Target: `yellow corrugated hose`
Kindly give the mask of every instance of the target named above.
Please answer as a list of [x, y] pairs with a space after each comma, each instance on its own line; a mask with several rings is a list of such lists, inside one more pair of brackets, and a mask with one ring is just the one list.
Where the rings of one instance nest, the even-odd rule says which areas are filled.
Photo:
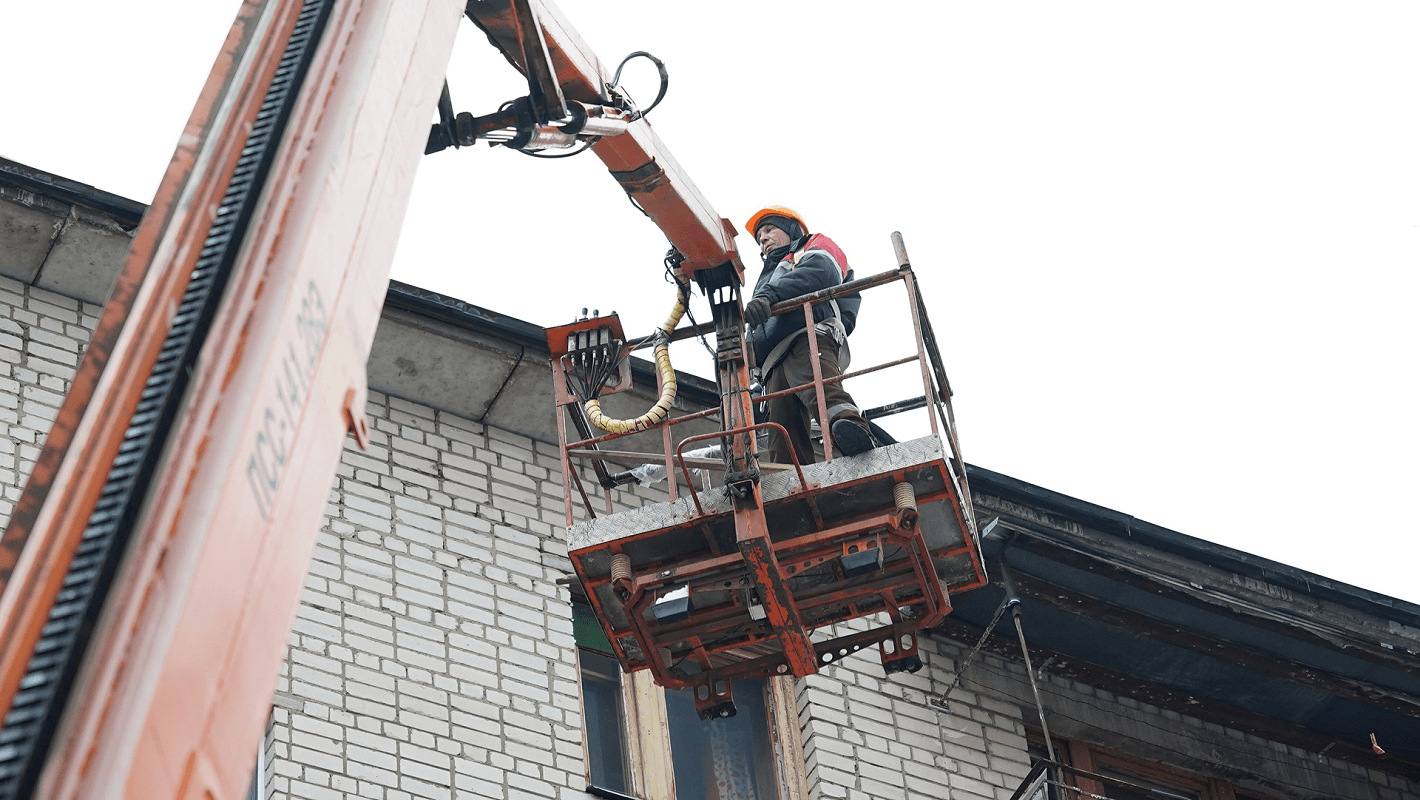
[[611, 433], [625, 433], [646, 430], [665, 419], [676, 397], [677, 387], [675, 373], [670, 361], [668, 348], [669, 337], [686, 311], [687, 290], [683, 285], [678, 288], [676, 303], [670, 315], [658, 330], [664, 334], [654, 349], [654, 359], [662, 382], [661, 395], [655, 405], [643, 415], [634, 419], [622, 420], [609, 418], [601, 411], [599, 399], [592, 399], [585, 403], [584, 410], [592, 425]]

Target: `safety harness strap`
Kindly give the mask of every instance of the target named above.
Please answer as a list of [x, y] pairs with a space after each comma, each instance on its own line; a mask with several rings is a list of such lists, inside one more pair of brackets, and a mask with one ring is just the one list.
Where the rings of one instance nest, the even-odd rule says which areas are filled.
[[[851, 358], [847, 332], [842, 320], [839, 302], [835, 299], [829, 301], [833, 314], [814, 325], [816, 332], [824, 333], [832, 337], [838, 348], [839, 363], [841, 371], [847, 371]], [[789, 256], [795, 267], [808, 250], [815, 250], [830, 259], [839, 270], [840, 281], [847, 275], [846, 258], [838, 247], [827, 237], [821, 234], [814, 234], [808, 238], [800, 249]], [[805, 334], [805, 329], [799, 329], [777, 344], [763, 360], [760, 368], [763, 375], [768, 375], [774, 366], [784, 357], [798, 337]]]

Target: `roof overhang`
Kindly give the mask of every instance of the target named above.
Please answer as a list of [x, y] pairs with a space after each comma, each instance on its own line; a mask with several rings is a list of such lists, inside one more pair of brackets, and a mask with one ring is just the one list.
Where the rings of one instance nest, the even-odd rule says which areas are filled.
[[[974, 642], [1005, 597], [1001, 576], [1003, 567], [1010, 570], [1020, 597], [1025, 633], [1036, 667], [1121, 695], [1315, 753], [1322, 751], [1391, 772], [1420, 776], [1420, 675], [1416, 674], [1420, 637], [1419, 607], [1185, 535], [973, 466], [968, 472], [977, 518], [984, 528], [996, 523], [982, 543], [993, 585], [953, 598], [955, 610], [938, 632]], [[1005, 658], [1021, 659], [1013, 627], [1002, 623], [986, 647]], [[1371, 751], [1370, 734], [1384, 746], [1384, 756]]]

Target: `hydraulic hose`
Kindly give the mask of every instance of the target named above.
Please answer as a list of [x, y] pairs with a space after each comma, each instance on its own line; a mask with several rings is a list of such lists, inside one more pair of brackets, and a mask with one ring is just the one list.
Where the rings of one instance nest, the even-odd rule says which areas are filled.
[[609, 418], [601, 411], [599, 399], [595, 398], [584, 403], [584, 410], [591, 423], [601, 429], [611, 433], [625, 433], [645, 430], [657, 424], [666, 418], [677, 394], [676, 376], [669, 357], [669, 347], [670, 336], [686, 311], [688, 300], [688, 287], [684, 284], [678, 284], [676, 302], [669, 317], [655, 332], [654, 360], [661, 379], [661, 393], [657, 402], [645, 414], [633, 419], [622, 420]]

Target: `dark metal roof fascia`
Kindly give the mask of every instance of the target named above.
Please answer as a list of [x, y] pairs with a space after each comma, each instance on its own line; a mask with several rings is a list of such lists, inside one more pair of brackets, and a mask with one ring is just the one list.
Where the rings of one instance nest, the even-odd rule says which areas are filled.
[[974, 490], [1024, 502], [1066, 516], [1102, 533], [1118, 536], [1167, 552], [1192, 559], [1202, 564], [1284, 586], [1411, 627], [1420, 628], [1420, 606], [1244, 552], [1210, 542], [1143, 521], [1126, 514], [1065, 495], [978, 466], [967, 464], [968, 481]]
[[[1037, 660], [1055, 653], [1074, 665], [1059, 665], [1051, 672], [1115, 691], [1138, 692], [1135, 699], [1291, 744], [1315, 747], [1317, 739], [1299, 738], [1287, 728], [1303, 729], [1323, 741], [1364, 742], [1369, 731], [1394, 744], [1388, 764], [1375, 766], [1392, 770], [1402, 767], [1396, 756], [1412, 764], [1420, 753], [1413, 745], [1420, 723], [1414, 715], [1375, 705], [1344, 690], [1331, 691], [1262, 673], [1219, 654], [1136, 633], [1105, 620], [1078, 614], [1028, 597], [1021, 600], [1027, 640]], [[954, 597], [955, 610], [949, 618], [978, 629], [984, 626], [1005, 593], [993, 586]], [[1007, 624], [1000, 626], [987, 650], [1012, 661], [1020, 658], [1019, 647]], [[1122, 678], [1139, 684], [1121, 687], [1115, 682]]]
[[[427, 290], [391, 279], [385, 305], [418, 313], [458, 327], [503, 339], [547, 354], [546, 330], [540, 326]], [[691, 403], [706, 407], [719, 405], [718, 391], [713, 383], [701, 377], [678, 372], [677, 379], [680, 392]], [[630, 361], [634, 378], [637, 384], [655, 386], [656, 372], [653, 362], [633, 356]]]
[[[1420, 710], [1420, 677], [1396, 662], [1385, 663], [1364, 657], [1354, 648], [1339, 647], [1297, 634], [1297, 630], [1324, 632], [1329, 627], [1302, 614], [1289, 615], [1277, 608], [1270, 618], [1296, 627], [1284, 632], [1237, 614], [1219, 613], [1217, 609], [1191, 604], [1166, 591], [1152, 590], [1129, 584], [1103, 570], [1088, 569], [1053, 559], [1048, 551], [1039, 552], [1014, 546], [1007, 551], [1012, 570], [1046, 584], [1052, 592], [1063, 591], [1122, 609], [1123, 614], [1136, 614], [1164, 630], [1206, 637], [1267, 657], [1313, 668], [1317, 671], [1378, 686], [1413, 698], [1413, 710]], [[1346, 636], [1352, 632], [1330, 626], [1334, 636]]]
[[391, 279], [386, 299], [386, 306], [407, 310], [463, 328], [483, 333], [523, 346], [546, 352], [547, 348], [544, 329], [536, 325], [459, 300]]
[[[1385, 609], [1392, 613], [1380, 615], [1420, 628], [1420, 606], [1144, 522], [1124, 513], [1074, 498], [969, 463], [967, 467], [970, 483], [995, 494], [1053, 509], [1104, 532], [1137, 539], [1159, 549], [1193, 558], [1208, 565], [1284, 584], [1305, 592], [1320, 593], [1346, 605], [1364, 610]], [[537, 349], [546, 351], [545, 331], [543, 327], [391, 279], [386, 303]], [[107, 213], [124, 225], [136, 226], [141, 220], [147, 205], [0, 157], [0, 183]], [[688, 398], [706, 406], [720, 402], [714, 384], [697, 376], [679, 374], [679, 385]], [[651, 384], [656, 381], [653, 363], [633, 356], [633, 375]]]
[[0, 157], [0, 184], [11, 186], [75, 205], [80, 205], [100, 211], [112, 217], [127, 229], [136, 228], [147, 208], [146, 205], [96, 188], [92, 186], [58, 176]]

